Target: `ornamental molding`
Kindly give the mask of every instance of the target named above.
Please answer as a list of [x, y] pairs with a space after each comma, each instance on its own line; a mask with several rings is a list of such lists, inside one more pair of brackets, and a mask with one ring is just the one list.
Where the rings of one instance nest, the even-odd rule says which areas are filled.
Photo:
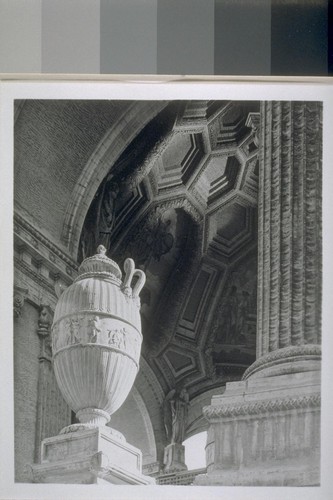
[[321, 400], [321, 395], [317, 393], [298, 397], [289, 397], [271, 400], [258, 401], [250, 403], [246, 402], [238, 404], [222, 404], [218, 406], [207, 406], [203, 408], [203, 414], [208, 420], [213, 419], [217, 419], [227, 417], [233, 417], [255, 415], [259, 416], [259, 414], [305, 408], [320, 408]]
[[279, 349], [263, 356], [256, 360], [245, 372], [241, 380], [245, 380], [258, 371], [271, 365], [285, 363], [299, 360], [305, 357], [308, 358], [310, 357], [320, 361], [321, 357], [321, 346], [314, 344], [304, 344], [306, 345], [295, 346], [291, 346], [284, 348]]
[[148, 154], [143, 163], [136, 168], [135, 172], [129, 175], [125, 181], [133, 189], [141, 183], [145, 177], [149, 174], [153, 167], [156, 162], [161, 157], [163, 153], [171, 142], [173, 138], [177, 132], [171, 130], [166, 136], [161, 139], [154, 145], [152, 149]]
[[40, 232], [31, 224], [24, 219], [20, 214], [16, 213], [14, 215], [14, 232], [21, 236], [21, 229], [23, 229], [36, 239], [34, 242], [31, 238], [31, 243], [38, 249], [38, 243], [40, 243], [49, 249], [54, 255], [50, 254], [50, 262], [55, 261], [55, 256], [59, 257], [61, 260], [73, 269], [73, 271], [76, 271], [78, 267], [76, 262], [63, 252], [59, 248]]
[[56, 283], [68, 286], [76, 276], [77, 270], [77, 264], [62, 252], [36, 229], [19, 215], [15, 213], [14, 220], [14, 237], [15, 247], [14, 266], [15, 270], [21, 272], [40, 287], [41, 287], [54, 297], [55, 295], [54, 287]]
[[[143, 355], [140, 360], [140, 371], [138, 375], [138, 380], [142, 376], [143, 380], [144, 378], [145, 385], [149, 386], [154, 396], [156, 401], [159, 405], [163, 402], [164, 398], [164, 393], [159, 380], [156, 376], [153, 370], [146, 360]], [[135, 386], [138, 390], [139, 394], [143, 397], [143, 390], [137, 382]]]
[[47, 278], [35, 271], [25, 262], [16, 257], [14, 259], [14, 266], [21, 271], [31, 279], [38, 285], [44, 289], [55, 297], [54, 282], [51, 283]]
[[52, 309], [54, 310], [56, 303], [56, 297], [54, 287], [52, 284], [42, 283], [38, 278], [38, 272], [33, 275], [29, 272], [29, 267], [23, 261], [23, 266], [21, 266], [22, 261], [17, 261], [15, 257], [14, 264], [15, 282], [21, 287], [28, 290], [26, 299], [29, 303], [31, 305], [35, 307], [40, 311], [40, 307], [44, 304], [49, 304]]
[[203, 220], [203, 216], [200, 212], [184, 194], [183, 196], [163, 201], [156, 200], [151, 206], [151, 208], [159, 207], [165, 210], [170, 209], [183, 208], [185, 212], [189, 214], [194, 221], [199, 223]]

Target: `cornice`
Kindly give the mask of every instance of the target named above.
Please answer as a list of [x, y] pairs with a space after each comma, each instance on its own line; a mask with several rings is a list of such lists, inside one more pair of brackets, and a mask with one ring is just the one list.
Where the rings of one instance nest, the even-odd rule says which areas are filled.
[[16, 257], [14, 257], [14, 267], [20, 270], [31, 279], [40, 286], [45, 289], [54, 296], [55, 296], [54, 286], [43, 276], [40, 274], [34, 271], [28, 264]]
[[78, 267], [77, 263], [66, 254], [62, 251], [53, 243], [39, 231], [30, 223], [23, 218], [20, 214], [16, 213], [14, 215], [14, 232], [19, 233], [19, 229], [21, 228], [27, 231], [30, 235], [35, 237], [37, 241], [44, 245], [46, 247], [54, 254], [57, 256], [65, 263], [76, 271]]

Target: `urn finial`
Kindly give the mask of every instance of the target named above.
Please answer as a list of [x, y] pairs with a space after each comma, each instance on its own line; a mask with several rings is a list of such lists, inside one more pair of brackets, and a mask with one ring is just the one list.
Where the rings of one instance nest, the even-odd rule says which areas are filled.
[[106, 253], [106, 249], [103, 245], [99, 245], [97, 248], [97, 253], [103, 255], [107, 254]]

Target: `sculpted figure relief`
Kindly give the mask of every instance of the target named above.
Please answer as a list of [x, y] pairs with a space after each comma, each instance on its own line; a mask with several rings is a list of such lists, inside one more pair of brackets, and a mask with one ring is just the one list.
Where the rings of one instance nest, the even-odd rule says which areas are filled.
[[185, 388], [178, 391], [175, 389], [171, 390], [166, 397], [163, 404], [164, 418], [164, 423], [167, 436], [168, 439], [171, 444], [175, 443], [180, 444], [184, 441], [187, 422], [189, 402], [189, 395]]

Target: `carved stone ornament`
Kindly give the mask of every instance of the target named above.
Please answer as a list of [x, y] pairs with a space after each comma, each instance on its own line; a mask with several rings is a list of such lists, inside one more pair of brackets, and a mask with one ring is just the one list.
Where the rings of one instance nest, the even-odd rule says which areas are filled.
[[42, 304], [40, 309], [40, 313], [38, 321], [38, 329], [37, 331], [40, 336], [44, 336], [49, 334], [51, 330], [51, 327], [53, 318], [53, 314], [51, 309], [49, 305]]
[[[98, 254], [84, 260], [79, 269], [79, 275], [70, 287], [61, 294], [55, 311], [52, 329], [52, 348], [55, 375], [60, 389], [66, 402], [75, 412], [81, 424], [94, 427], [108, 422], [111, 416], [122, 404], [131, 389], [138, 371], [141, 345], [142, 341], [139, 294], [145, 282], [145, 274], [140, 270], [135, 269], [134, 261], [130, 258], [125, 261], [125, 279], [121, 281], [121, 272], [117, 264], [105, 255], [105, 249], [101, 244], [98, 248]], [[132, 288], [131, 284], [133, 277], [137, 278]]]
[[232, 417], [245, 416], [246, 418], [250, 415], [260, 415], [264, 413], [289, 410], [312, 407], [320, 407], [321, 397], [317, 392], [313, 394], [269, 400], [250, 402], [245, 402], [241, 404], [228, 404], [215, 406], [207, 406], [203, 408], [203, 415], [210, 421], [224, 417]]
[[22, 308], [24, 304], [25, 299], [28, 293], [28, 290], [18, 286], [14, 286], [13, 305], [13, 310], [14, 318], [18, 318], [21, 316]]
[[245, 372], [241, 380], [245, 380], [250, 377], [267, 376], [297, 372], [299, 373], [304, 371], [320, 369], [321, 353], [321, 346], [314, 344], [304, 344], [306, 345], [295, 346], [291, 346], [274, 351], [262, 356], [253, 363]]

